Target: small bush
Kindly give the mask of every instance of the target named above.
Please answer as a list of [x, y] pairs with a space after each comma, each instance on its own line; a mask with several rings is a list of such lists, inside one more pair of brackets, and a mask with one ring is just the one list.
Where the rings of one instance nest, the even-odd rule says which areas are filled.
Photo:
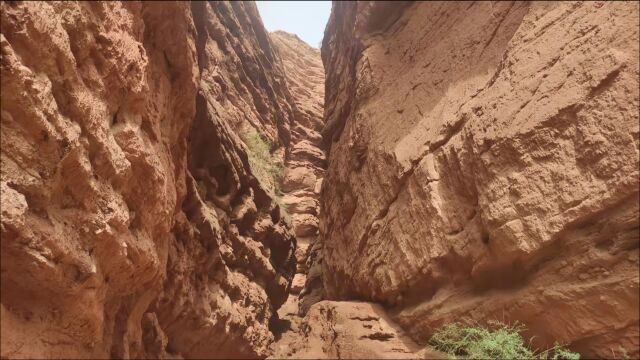
[[271, 153], [272, 145], [269, 140], [264, 138], [257, 131], [252, 131], [246, 135], [245, 142], [248, 150], [247, 153], [251, 169], [254, 175], [263, 186], [275, 196], [280, 195], [280, 184], [284, 168], [282, 163], [279, 158]]
[[612, 359], [623, 359], [625, 360], [630, 359], [630, 358], [627, 352], [623, 347], [619, 346], [617, 351], [613, 349], [610, 349], [612, 354]]
[[284, 221], [291, 226], [291, 220], [287, 210], [287, 206], [283, 203], [282, 198], [281, 185], [284, 168], [283, 164], [277, 156], [271, 153], [272, 145], [269, 140], [264, 138], [257, 131], [252, 131], [246, 135], [245, 142], [247, 146], [247, 153], [251, 169], [254, 175], [262, 185], [271, 195], [280, 208]]
[[578, 353], [572, 352], [569, 350], [556, 343], [552, 348], [543, 351], [536, 356], [538, 359], [559, 360], [563, 359], [568, 360], [580, 360], [580, 354]]
[[459, 323], [449, 324], [437, 330], [431, 338], [430, 343], [435, 348], [448, 354], [450, 358], [459, 359], [529, 359], [534, 358], [560, 360], [558, 359], [576, 360], [580, 358], [579, 354], [570, 351], [556, 344], [553, 348], [537, 353], [526, 347], [521, 333], [526, 328], [519, 324], [509, 325], [496, 321], [490, 321], [487, 326], [471, 325]]

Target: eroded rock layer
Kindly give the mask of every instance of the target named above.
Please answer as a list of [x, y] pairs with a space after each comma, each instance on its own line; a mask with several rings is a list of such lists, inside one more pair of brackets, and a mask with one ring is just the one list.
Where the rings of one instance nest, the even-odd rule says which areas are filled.
[[587, 356], [611, 356], [611, 348], [638, 357], [639, 339], [638, 175], [639, 157], [638, 3], [597, 2], [429, 2], [409, 3], [375, 2], [335, 2], [323, 42], [322, 55], [327, 75], [324, 139], [330, 151], [321, 202], [320, 234], [324, 248], [324, 286], [330, 299], [361, 299], [379, 302], [391, 309], [394, 318], [417, 342], [426, 342], [436, 327], [456, 320], [489, 320], [520, 321], [527, 325], [535, 347], [551, 346], [556, 340]]
[[273, 337], [269, 328], [277, 308], [285, 301], [295, 270], [295, 243], [267, 186], [259, 181], [249, 163], [243, 135], [254, 131], [270, 141], [275, 155], [282, 157], [290, 141], [295, 105], [288, 90], [281, 63], [251, 2], [2, 2], [1, 62], [1, 193], [2, 197], [1, 356], [37, 358], [156, 357], [265, 357]]
[[318, 232], [320, 208], [318, 199], [320, 195], [326, 162], [324, 151], [320, 148], [322, 140], [320, 133], [323, 127], [324, 81], [325, 76], [319, 50], [311, 47], [296, 36], [282, 31], [278, 31], [270, 34], [274, 46], [280, 54], [284, 67], [288, 85], [294, 101], [294, 116], [291, 128], [291, 143], [287, 153], [282, 183], [282, 201], [290, 217], [297, 240], [296, 258], [298, 263], [296, 276], [291, 291], [294, 296], [300, 295], [301, 299], [299, 303], [301, 312], [305, 313], [309, 306], [323, 298], [321, 270], [321, 243], [316, 241]]

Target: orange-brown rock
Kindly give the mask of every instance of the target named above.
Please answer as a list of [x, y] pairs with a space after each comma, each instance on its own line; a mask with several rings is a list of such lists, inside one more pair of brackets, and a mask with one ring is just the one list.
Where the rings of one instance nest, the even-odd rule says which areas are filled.
[[266, 33], [253, 2], [1, 2], [0, 6], [0, 199], [0, 358], [263, 358], [269, 356], [325, 358], [395, 358], [444, 356], [425, 346], [435, 329], [454, 320], [524, 322], [533, 347], [544, 348], [558, 341], [587, 357], [640, 356], [639, 195], [640, 138], [639, 3], [611, 2], [335, 2], [321, 51], [284, 32]]
[[323, 126], [323, 121], [322, 117], [324, 105], [324, 81], [325, 75], [319, 49], [313, 48], [301, 40], [295, 35], [280, 31], [270, 33], [270, 38], [281, 57], [287, 80], [295, 105], [295, 120], [292, 125], [292, 136], [295, 142], [307, 140], [314, 144], [320, 143], [321, 138], [319, 132]]
[[398, 325], [394, 323], [379, 305], [361, 302], [344, 302], [322, 301], [312, 305], [302, 321], [295, 325], [296, 332], [286, 334], [278, 343], [272, 358], [319, 359], [405, 359], [409, 358], [428, 359], [447, 359], [446, 355], [428, 347], [422, 348], [409, 338]]
[[170, 357], [265, 357], [274, 338], [269, 328], [278, 307], [284, 302], [295, 271], [295, 242], [268, 190], [252, 173], [242, 135], [255, 130], [283, 151], [289, 145], [295, 105], [288, 89], [282, 66], [252, 2], [1, 2], [1, 182], [1, 358], [39, 358]]
[[638, 191], [639, 142], [638, 3], [588, 2], [404, 2], [335, 2], [323, 42], [322, 55], [327, 75], [324, 139], [330, 153], [321, 197], [320, 234], [322, 240], [325, 290], [329, 298], [374, 300], [392, 308], [393, 317], [417, 342], [425, 343], [437, 326], [457, 320], [489, 320], [520, 321], [527, 325], [535, 347], [551, 346], [556, 340], [587, 357], [608, 356], [620, 347], [632, 356], [639, 356]]
[[[303, 315], [310, 306], [323, 298], [320, 273], [321, 259], [320, 252], [321, 244], [316, 241], [318, 230], [320, 207], [318, 200], [327, 159], [320, 146], [322, 139], [320, 132], [323, 126], [324, 82], [324, 72], [319, 50], [313, 48], [294, 35], [279, 31], [269, 34], [282, 59], [288, 84], [294, 100], [294, 119], [291, 127], [292, 139], [287, 154], [282, 185], [284, 195], [282, 200], [291, 216], [294, 233], [298, 240], [298, 246], [304, 248], [304, 256], [298, 256], [298, 273], [305, 273], [306, 286], [300, 293], [301, 300], [295, 302]], [[308, 271], [312, 276], [306, 276]]]

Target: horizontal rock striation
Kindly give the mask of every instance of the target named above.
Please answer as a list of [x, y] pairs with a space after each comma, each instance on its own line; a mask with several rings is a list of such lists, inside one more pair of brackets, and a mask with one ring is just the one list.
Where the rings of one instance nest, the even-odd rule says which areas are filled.
[[390, 2], [335, 2], [322, 46], [322, 56], [327, 76], [324, 140], [330, 151], [321, 202], [320, 236], [324, 247], [324, 287], [329, 299], [359, 299], [380, 302], [390, 309], [394, 319], [417, 341], [426, 343], [435, 328], [455, 320], [490, 320], [519, 321], [527, 325], [535, 347], [551, 346], [556, 340], [587, 356], [611, 356], [611, 350], [639, 356], [638, 195], [639, 139], [638, 4], [565, 2], [561, 3], [483, 2], [461, 3], [433, 2], [395, 4]]

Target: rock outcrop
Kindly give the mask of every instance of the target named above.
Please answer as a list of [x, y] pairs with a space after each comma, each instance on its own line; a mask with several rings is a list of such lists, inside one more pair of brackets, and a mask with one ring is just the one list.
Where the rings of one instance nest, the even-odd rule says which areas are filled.
[[171, 357], [265, 357], [273, 337], [268, 325], [276, 319], [276, 310], [286, 300], [295, 269], [295, 240], [285, 224], [269, 185], [259, 179], [249, 160], [246, 134], [254, 132], [271, 144], [274, 158], [283, 159], [291, 141], [295, 104], [288, 89], [282, 65], [252, 2], [2, 2], [1, 61], [1, 193], [2, 199], [1, 356], [34, 358]]
[[535, 347], [551, 346], [556, 340], [587, 356], [608, 356], [622, 348], [632, 356], [639, 356], [638, 193], [639, 140], [638, 3], [597, 2], [417, 2], [335, 2], [323, 42], [322, 56], [327, 76], [326, 83], [324, 143], [329, 150], [328, 167], [321, 196], [320, 235], [324, 248], [324, 285], [328, 299], [358, 299], [379, 302], [389, 309], [395, 320], [420, 344], [427, 341], [435, 328], [456, 320], [517, 320], [527, 325]]

